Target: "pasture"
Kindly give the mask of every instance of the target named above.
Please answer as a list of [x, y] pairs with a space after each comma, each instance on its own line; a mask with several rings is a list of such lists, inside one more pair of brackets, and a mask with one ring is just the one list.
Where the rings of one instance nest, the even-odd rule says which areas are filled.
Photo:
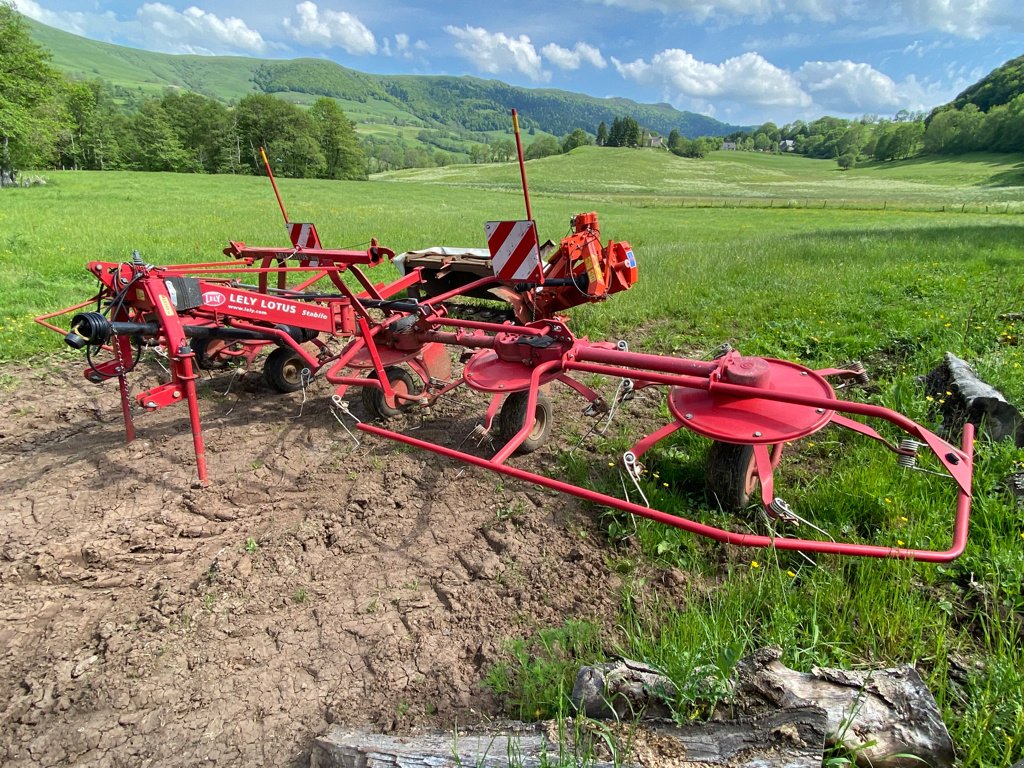
[[[937, 429], [937, 412], [916, 381], [953, 351], [1017, 405], [1024, 404], [1024, 352], [1019, 344], [1024, 293], [1024, 157], [974, 156], [950, 162], [906, 161], [839, 172], [834, 164], [802, 158], [722, 152], [699, 162], [661, 153], [587, 148], [527, 164], [534, 213], [542, 239], [563, 237], [572, 213], [597, 210], [604, 239], [628, 240], [638, 256], [641, 280], [632, 290], [570, 313], [576, 335], [628, 340], [631, 349], [701, 357], [724, 341], [748, 354], [777, 357], [819, 368], [862, 359], [873, 376], [875, 387], [863, 395]], [[679, 719], [697, 716], [723, 689], [706, 689], [708, 667], [726, 674], [738, 657], [761, 645], [781, 645], [788, 666], [839, 665], [850, 667], [916, 664], [937, 698], [964, 765], [1008, 766], [1024, 756], [1024, 509], [1006, 479], [1024, 469], [1024, 453], [1010, 445], [978, 442], [972, 531], [966, 555], [947, 566], [741, 552], [657, 526], [591, 510], [596, 527], [579, 533], [600, 541], [601, 567], [614, 576], [613, 614], [603, 623], [592, 615], [565, 615], [562, 624], [527, 616], [507, 628], [482, 675], [499, 708], [518, 717], [560, 714], [576, 663], [614, 652], [652, 663], [668, 671], [686, 696], [677, 703]], [[75, 366], [78, 359], [30, 318], [93, 295], [95, 283], [83, 267], [90, 260], [126, 260], [135, 248], [150, 263], [213, 260], [230, 239], [265, 245], [288, 242], [266, 179], [153, 174], [47, 173], [48, 186], [0, 194], [0, 377], [8, 392], [22, 385], [28, 364]], [[315, 222], [326, 247], [357, 247], [373, 237], [397, 252], [439, 244], [483, 246], [483, 221], [523, 215], [515, 164], [403, 171], [364, 182], [280, 181], [290, 218]], [[807, 514], [827, 509], [815, 522], [838, 532], [866, 532], [881, 540], [941, 545], [928, 537], [948, 530], [953, 498], [922, 477], [905, 477], [890, 459], [825, 431], [802, 447], [785, 469]], [[652, 453], [651, 504], [727, 522], [725, 514], [707, 507], [699, 480], [705, 445], [685, 433]], [[614, 491], [620, 478], [590, 458], [555, 452], [560, 472]], [[610, 456], [627, 448], [628, 413], [598, 446]], [[504, 523], [522, 515], [510, 506], [496, 513]], [[680, 592], [660, 588], [667, 578], [686, 585]]]

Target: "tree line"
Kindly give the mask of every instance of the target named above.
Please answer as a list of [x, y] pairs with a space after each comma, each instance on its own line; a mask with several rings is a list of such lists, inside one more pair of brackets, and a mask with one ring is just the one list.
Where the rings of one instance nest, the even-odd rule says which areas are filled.
[[361, 179], [367, 176], [367, 160], [352, 123], [332, 99], [320, 98], [308, 110], [267, 94], [246, 95], [232, 108], [193, 92], [171, 90], [161, 97], [143, 100], [133, 112], [116, 105], [110, 86], [100, 81], [68, 80], [50, 66], [47, 53], [30, 38], [21, 16], [7, 4], [0, 1], [0, 169], [9, 180], [17, 169], [49, 167], [91, 170], [129, 169], [134, 170], [221, 173], [258, 173], [261, 165], [258, 147], [265, 147], [278, 173], [295, 177], [342, 179]]
[[903, 159], [918, 155], [956, 155], [979, 151], [1010, 153], [1024, 151], [1024, 94], [1019, 94], [1006, 103], [992, 106], [985, 112], [971, 102], [958, 109], [951, 106], [937, 109], [930, 115], [902, 110], [891, 119], [881, 119], [871, 114], [851, 120], [826, 116], [811, 122], [795, 121], [780, 128], [769, 122], [749, 131], [737, 131], [725, 137], [731, 148], [750, 151], [793, 152], [814, 158], [833, 159], [844, 169], [869, 160], [882, 162]]
[[[113, 169], [218, 173], [260, 173], [259, 146], [265, 146], [277, 172], [284, 176], [337, 179], [366, 179], [369, 173], [408, 167], [442, 166], [457, 162], [504, 162], [515, 158], [515, 144], [505, 137], [465, 146], [472, 133], [423, 129], [415, 146], [399, 138], [357, 137], [355, 127], [332, 98], [320, 97], [307, 109], [266, 93], [250, 94], [231, 107], [191, 91], [170, 90], [161, 97], [143, 99], [127, 109], [119, 104], [109, 83], [66, 79], [49, 64], [49, 55], [31, 39], [20, 15], [4, 0], [0, 0], [0, 178], [9, 180], [17, 168]], [[973, 103], [947, 105], [928, 116], [903, 110], [889, 120], [868, 115], [854, 121], [827, 116], [811, 122], [795, 121], [780, 127], [771, 122], [722, 137], [687, 138], [673, 129], [665, 141], [630, 116], [616, 117], [610, 126], [601, 121], [593, 134], [576, 127], [560, 138], [541, 134], [526, 147], [527, 160], [565, 152], [589, 143], [607, 147], [661, 146], [680, 156], [699, 158], [722, 147], [744, 151], [793, 152], [811, 157], [834, 159], [844, 169], [868, 160], [883, 161], [902, 159], [922, 153], [950, 155], [976, 151], [1024, 152], [1024, 93], [1013, 93], [1024, 65], [1024, 56], [996, 97], [991, 87], [984, 90], [986, 110]]]

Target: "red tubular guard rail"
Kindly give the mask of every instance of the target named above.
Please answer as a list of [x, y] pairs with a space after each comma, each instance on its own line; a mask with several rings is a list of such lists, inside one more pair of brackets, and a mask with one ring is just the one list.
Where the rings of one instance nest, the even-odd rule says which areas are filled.
[[[617, 509], [724, 543], [746, 547], [779, 549], [828, 554], [910, 560], [938, 563], [951, 561], [963, 553], [967, 541], [971, 496], [959, 488], [957, 492], [957, 500], [951, 547], [943, 551], [906, 548], [736, 533], [657, 510], [541, 475], [421, 440], [365, 423], [358, 423], [357, 427], [366, 432], [400, 442], [450, 458], [568, 494], [589, 502]], [[962, 450], [969, 458], [973, 452], [974, 426], [968, 423], [964, 429]]]

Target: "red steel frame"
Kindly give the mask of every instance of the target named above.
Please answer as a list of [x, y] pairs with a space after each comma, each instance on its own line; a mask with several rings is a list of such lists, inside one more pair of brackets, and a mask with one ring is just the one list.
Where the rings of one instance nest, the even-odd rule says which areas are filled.
[[[128, 325], [113, 341], [114, 358], [91, 371], [119, 379], [127, 437], [135, 437], [126, 380], [132, 354], [131, 335], [148, 335], [167, 349], [172, 381], [141, 393], [136, 401], [149, 411], [184, 400], [188, 407], [200, 482], [208, 479], [195, 382], [195, 355], [187, 339], [203, 329], [257, 334], [256, 348], [275, 343], [293, 350], [314, 375], [326, 369], [324, 376], [341, 396], [349, 385], [381, 389], [390, 402], [427, 404], [462, 385], [494, 395], [486, 415], [488, 429], [501, 401], [512, 392], [527, 392], [526, 414], [535, 412], [541, 387], [558, 380], [592, 402], [600, 400], [598, 394], [571, 376], [578, 372], [631, 380], [636, 387], [667, 386], [671, 403], [693, 403], [702, 408], [699, 426], [688, 412], [638, 442], [631, 451], [634, 460], [679, 428], [686, 427], [721, 440], [752, 445], [765, 507], [773, 501], [773, 470], [781, 444], [813, 433], [831, 422], [879, 441], [896, 454], [908, 453], [853, 416], [885, 421], [927, 446], [955, 484], [957, 498], [951, 546], [943, 551], [736, 533], [511, 466], [506, 463], [531, 432], [531, 420], [489, 459], [425, 441], [364, 422], [358, 429], [730, 544], [810, 552], [942, 562], [958, 557], [966, 543], [970, 507], [973, 431], [968, 425], [959, 449], [904, 416], [883, 407], [837, 399], [824, 377], [856, 375], [840, 368], [813, 371], [791, 363], [745, 357], [734, 351], [715, 361], [702, 361], [631, 352], [610, 343], [575, 338], [561, 317], [522, 325], [489, 323], [448, 317], [443, 302], [453, 296], [496, 282], [487, 277], [461, 289], [417, 303], [390, 298], [421, 280], [418, 270], [388, 284], [371, 284], [359, 267], [378, 263], [391, 252], [374, 245], [366, 251], [302, 251], [250, 248], [234, 242], [228, 250], [242, 260], [170, 267], [92, 262], [88, 267], [100, 280], [108, 297], [129, 286], [131, 295], [122, 298], [113, 321]], [[165, 281], [173, 277], [194, 277], [204, 298], [202, 304], [177, 312]], [[407, 363], [425, 383], [420, 394], [394, 392], [385, 368]], [[318, 339], [316, 355], [290, 334], [289, 327], [349, 340], [341, 351], [331, 355]], [[449, 347], [473, 352], [460, 377], [450, 376]], [[304, 301], [302, 292], [325, 277], [338, 289], [337, 295], [313, 294]], [[300, 289], [267, 288], [269, 276], [285, 281], [289, 274], [298, 276]], [[256, 290], [238, 287], [239, 276], [256, 275]], [[357, 293], [340, 276], [347, 269], [363, 289]], [[300, 259], [299, 267], [286, 266], [288, 259]]]

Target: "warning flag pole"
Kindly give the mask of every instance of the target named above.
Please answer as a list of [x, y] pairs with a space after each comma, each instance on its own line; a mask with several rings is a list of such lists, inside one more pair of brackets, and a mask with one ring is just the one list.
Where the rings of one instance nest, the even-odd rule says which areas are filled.
[[269, 161], [264, 149], [261, 145], [259, 151], [265, 166], [281, 211], [285, 222], [286, 226], [290, 223], [287, 213], [279, 192]]
[[522, 185], [525, 202], [527, 219], [533, 221], [527, 183], [524, 158], [520, 133], [517, 110], [513, 107], [512, 112], [512, 118], [517, 150], [518, 159], [521, 175]]

